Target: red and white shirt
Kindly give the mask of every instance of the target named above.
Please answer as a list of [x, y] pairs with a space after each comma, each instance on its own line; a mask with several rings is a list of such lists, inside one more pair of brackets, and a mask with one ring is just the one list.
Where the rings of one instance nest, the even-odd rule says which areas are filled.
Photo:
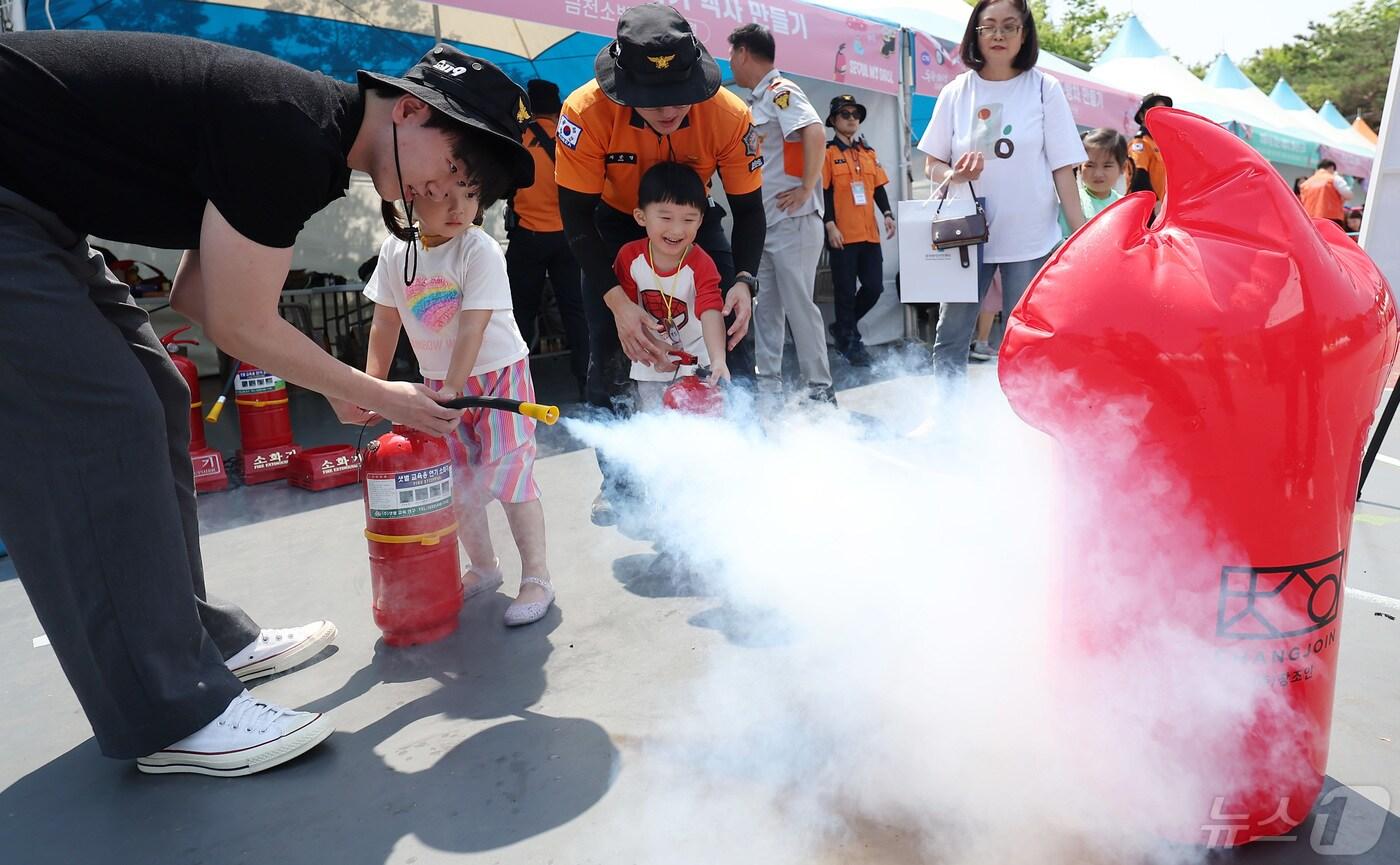
[[[719, 286], [719, 274], [713, 261], [703, 250], [693, 245], [675, 272], [657, 273], [648, 262], [648, 241], [644, 238], [623, 245], [613, 266], [620, 285], [632, 301], [637, 303], [657, 322], [671, 321], [679, 338], [678, 348], [697, 357], [701, 366], [709, 366], [709, 359], [703, 337], [701, 315], [708, 310], [723, 311], [723, 302]], [[633, 362], [630, 377], [638, 381], [671, 381], [675, 372], [660, 372], [642, 363]]]

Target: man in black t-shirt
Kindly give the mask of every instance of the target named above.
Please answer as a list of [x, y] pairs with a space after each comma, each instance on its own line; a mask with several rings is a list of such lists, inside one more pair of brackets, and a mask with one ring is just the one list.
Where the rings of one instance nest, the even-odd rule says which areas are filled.
[[441, 199], [454, 184], [479, 183], [496, 198], [533, 180], [533, 160], [520, 144], [525, 93], [491, 64], [440, 44], [401, 78], [361, 72], [357, 87], [252, 52], [190, 39], [152, 34], [49, 31], [0, 34], [0, 438], [13, 456], [0, 471], [0, 536], [105, 755], [136, 759], [142, 771], [245, 775], [293, 759], [330, 735], [329, 719], [257, 702], [241, 682], [288, 669], [315, 655], [336, 633], [329, 621], [287, 630], [261, 630], [237, 607], [209, 602], [204, 590], [189, 445], [189, 393], [142, 311], [85, 241], [86, 235], [186, 251], [174, 282], [172, 304], [228, 353], [329, 397], [342, 420], [360, 421], [374, 414], [441, 435], [456, 427], [461, 413], [442, 407], [422, 385], [377, 380], [336, 361], [277, 314], [297, 234], [311, 215], [345, 193], [352, 169], [366, 171], [385, 200]]

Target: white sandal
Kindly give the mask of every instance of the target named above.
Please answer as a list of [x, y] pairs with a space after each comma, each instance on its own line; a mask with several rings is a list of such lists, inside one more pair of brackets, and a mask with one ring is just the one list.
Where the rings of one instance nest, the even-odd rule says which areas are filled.
[[524, 603], [517, 600], [512, 602], [507, 608], [504, 615], [504, 624], [510, 627], [514, 627], [532, 623], [544, 617], [555, 598], [555, 593], [550, 581], [546, 578], [528, 576], [521, 579], [522, 592], [525, 585], [530, 584], [538, 586], [546, 591], [546, 600]]
[[[463, 574], [462, 580], [465, 587], [463, 597], [464, 601], [481, 594], [494, 591], [504, 584], [504, 576], [499, 567], [499, 559], [495, 559], [492, 567], [487, 567], [470, 566]], [[471, 577], [475, 578], [474, 582], [467, 582]]]

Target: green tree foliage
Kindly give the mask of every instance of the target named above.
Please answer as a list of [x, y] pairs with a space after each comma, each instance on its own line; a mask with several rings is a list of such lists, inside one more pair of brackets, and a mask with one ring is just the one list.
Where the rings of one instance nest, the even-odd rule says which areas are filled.
[[1373, 127], [1379, 125], [1400, 26], [1400, 0], [1359, 0], [1354, 5], [1340, 12], [1329, 21], [1311, 23], [1308, 32], [1298, 35], [1292, 42], [1263, 49], [1241, 64], [1242, 72], [1268, 93], [1280, 77], [1285, 77], [1303, 99], [1316, 109], [1329, 98], [1348, 119], [1359, 111]]
[[1051, 15], [1046, 0], [1030, 0], [1030, 5], [1036, 19], [1041, 48], [1072, 60], [1091, 65], [1107, 46], [1127, 18], [1125, 13], [1111, 14], [1096, 0], [1061, 0], [1056, 5], [1057, 12]]

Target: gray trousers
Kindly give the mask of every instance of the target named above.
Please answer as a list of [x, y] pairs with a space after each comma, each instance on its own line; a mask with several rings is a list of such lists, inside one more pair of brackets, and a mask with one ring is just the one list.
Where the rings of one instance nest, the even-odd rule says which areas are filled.
[[758, 277], [759, 291], [753, 320], [757, 370], [761, 387], [781, 381], [786, 327], [791, 326], [801, 372], [807, 385], [828, 387], [832, 384], [823, 319], [814, 299], [815, 277], [824, 237], [821, 215], [813, 213], [784, 219], [768, 226]]
[[154, 333], [147, 315], [84, 240], [50, 212], [0, 187], [0, 437], [8, 457], [0, 462], [0, 536], [8, 547], [23, 586], [105, 754], [117, 758], [141, 757], [175, 742], [215, 719], [244, 688], [223, 662], [258, 636], [258, 628], [240, 609], [206, 601], [190, 457], [189, 390]]
[[935, 374], [955, 378], [963, 376], [967, 370], [969, 350], [980, 309], [980, 303], [987, 293], [998, 268], [1002, 274], [1003, 323], [1009, 323], [1010, 314], [1053, 251], [1039, 258], [1021, 262], [981, 263], [978, 277], [978, 303], [945, 303], [941, 305], [932, 354]]

